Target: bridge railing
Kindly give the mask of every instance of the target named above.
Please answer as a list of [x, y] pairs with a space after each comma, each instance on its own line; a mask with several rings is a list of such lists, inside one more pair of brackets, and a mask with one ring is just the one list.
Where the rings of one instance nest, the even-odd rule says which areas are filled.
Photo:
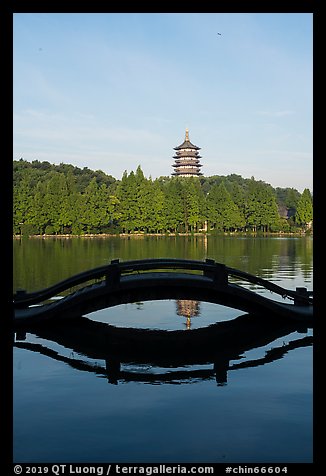
[[287, 297], [303, 304], [312, 304], [312, 292], [306, 290], [306, 288], [299, 288], [295, 291], [284, 288], [264, 279], [243, 271], [235, 269], [209, 259], [203, 261], [168, 258], [166, 259], [159, 258], [155, 259], [137, 260], [122, 262], [118, 260], [112, 260], [110, 264], [82, 272], [59, 282], [47, 288], [37, 291], [29, 293], [23, 290], [18, 290], [14, 295], [14, 307], [24, 307], [44, 301], [72, 288], [90, 281], [105, 278], [108, 284], [118, 283], [122, 275], [156, 270], [175, 270], [179, 269], [191, 271], [198, 271], [203, 273], [203, 275], [212, 279], [216, 285], [227, 286], [229, 276], [254, 284], [261, 286], [270, 291], [282, 296], [283, 298]]

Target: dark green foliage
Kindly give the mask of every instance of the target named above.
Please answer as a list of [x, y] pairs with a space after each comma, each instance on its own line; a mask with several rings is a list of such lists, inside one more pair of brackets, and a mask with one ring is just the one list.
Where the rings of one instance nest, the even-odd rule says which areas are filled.
[[311, 194], [309, 190], [305, 189], [302, 194], [298, 202], [295, 215], [295, 219], [298, 224], [304, 227], [304, 230], [311, 225], [313, 218], [313, 203]]
[[275, 194], [271, 186], [267, 186], [262, 182], [258, 182], [253, 179], [251, 179], [248, 192], [245, 209], [245, 217], [247, 225], [254, 231], [276, 231], [280, 226], [280, 219]]
[[211, 189], [206, 199], [207, 207], [207, 216], [208, 220], [213, 226], [213, 228], [219, 231], [233, 231], [237, 229], [242, 229], [245, 225], [245, 221], [244, 216], [237, 204], [236, 204], [227, 190], [223, 181], [219, 185], [215, 184]]
[[169, 180], [165, 182], [163, 189], [164, 197], [164, 207], [165, 225], [166, 231], [177, 233], [181, 231], [180, 227], [183, 221], [184, 212], [183, 212], [182, 189], [181, 180], [174, 177]]
[[68, 164], [53, 165], [35, 160], [31, 163], [21, 159], [13, 163], [13, 233], [18, 234], [71, 234], [100, 233], [166, 233], [197, 232], [203, 230], [222, 232], [247, 231], [262, 232], [306, 230], [311, 228], [312, 218], [312, 198], [308, 188], [301, 194], [293, 188], [275, 189], [270, 185], [254, 179], [243, 179], [240, 175], [218, 176], [195, 178], [163, 177], [154, 180], [145, 177], [140, 166], [128, 174], [126, 170], [119, 181], [101, 171], [92, 171], [86, 167], [82, 169]]

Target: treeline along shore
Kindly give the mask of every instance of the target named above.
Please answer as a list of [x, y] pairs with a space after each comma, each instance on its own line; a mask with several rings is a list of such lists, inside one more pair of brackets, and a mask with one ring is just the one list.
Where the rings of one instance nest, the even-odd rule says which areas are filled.
[[313, 195], [307, 187], [302, 193], [293, 188], [274, 188], [269, 184], [253, 177], [246, 179], [236, 174], [195, 178], [170, 177], [146, 178], [140, 166], [134, 171], [125, 171], [120, 181], [102, 171], [93, 171], [86, 167], [82, 169], [69, 164], [54, 165], [47, 162], [34, 161], [30, 162], [21, 159], [13, 163], [13, 235], [87, 236], [120, 234], [125, 235], [203, 233], [311, 233], [313, 220]]

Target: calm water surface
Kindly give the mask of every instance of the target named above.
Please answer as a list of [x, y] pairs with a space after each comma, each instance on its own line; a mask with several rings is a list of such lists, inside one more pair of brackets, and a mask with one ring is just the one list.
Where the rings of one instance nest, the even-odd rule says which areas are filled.
[[[16, 462], [177, 462], [249, 462], [312, 462], [312, 329], [276, 322], [263, 315], [260, 320], [236, 310], [205, 302], [165, 300], [133, 303], [89, 314], [79, 323], [70, 323], [65, 329], [39, 330], [16, 336], [14, 351], [14, 458]], [[45, 287], [78, 272], [108, 263], [116, 258], [123, 260], [166, 257], [202, 260], [208, 258], [268, 279], [290, 289], [302, 286], [313, 289], [312, 263], [313, 247], [312, 238], [160, 237], [145, 237], [137, 239], [118, 238], [70, 239], [27, 239], [14, 241], [14, 290], [21, 288], [31, 291]], [[182, 332], [180, 348], [169, 333], [162, 345], [148, 351], [146, 344], [137, 350], [120, 342], [117, 349], [105, 339], [107, 325], [124, 329], [129, 327], [169, 331], [178, 330]], [[197, 333], [208, 327], [212, 337], [207, 345], [202, 345]]]

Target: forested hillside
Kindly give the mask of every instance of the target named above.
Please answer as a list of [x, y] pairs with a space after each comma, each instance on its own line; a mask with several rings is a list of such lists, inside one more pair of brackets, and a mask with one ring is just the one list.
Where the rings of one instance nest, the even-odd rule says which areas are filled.
[[101, 171], [92, 171], [86, 167], [82, 169], [68, 164], [53, 165], [47, 162], [34, 161], [30, 163], [22, 159], [14, 162], [13, 175], [13, 234], [74, 234], [105, 233], [171, 233], [207, 231], [212, 232], [240, 232], [244, 231], [283, 232], [305, 231], [310, 230], [313, 216], [312, 196], [309, 190], [305, 189], [302, 194], [292, 188], [274, 188], [265, 182], [253, 179], [244, 179], [239, 175], [217, 176], [194, 178], [161, 177], [157, 179], [146, 178], [139, 166], [135, 172], [125, 172], [120, 181]]

